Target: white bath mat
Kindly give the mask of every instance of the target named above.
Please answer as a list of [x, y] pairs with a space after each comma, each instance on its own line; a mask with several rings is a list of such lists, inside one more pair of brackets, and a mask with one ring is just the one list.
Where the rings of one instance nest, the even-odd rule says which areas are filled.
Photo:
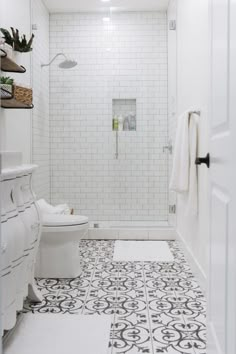
[[167, 242], [163, 241], [116, 241], [115, 244], [113, 261], [118, 261], [144, 261], [144, 262], [148, 261], [163, 262], [173, 262], [174, 258], [171, 252]]
[[24, 314], [11, 337], [6, 342], [4, 346], [4, 354], [75, 354], [79, 353], [88, 354], [106, 354], [108, 350], [111, 324], [111, 316], [87, 315], [39, 314]]

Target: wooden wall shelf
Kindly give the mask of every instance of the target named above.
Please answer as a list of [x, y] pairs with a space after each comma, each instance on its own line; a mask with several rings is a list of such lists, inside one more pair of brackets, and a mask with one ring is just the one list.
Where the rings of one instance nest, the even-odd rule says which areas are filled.
[[18, 101], [16, 99], [12, 98], [10, 99], [1, 99], [1, 107], [7, 109], [30, 109], [34, 108], [33, 103], [32, 105], [28, 105]]
[[[31, 109], [35, 106], [33, 104], [29, 105], [16, 100], [12, 95], [12, 94], [1, 88], [1, 97], [0, 95], [1, 103], [1, 107], [7, 109]], [[14, 61], [7, 57], [7, 53], [2, 49], [0, 49], [0, 51], [1, 71], [5, 72], [20, 73], [25, 73], [26, 69], [22, 66], [20, 66], [14, 62]]]
[[1, 53], [1, 71], [5, 72], [20, 73], [25, 73], [26, 71], [26, 69], [24, 67], [17, 64], [14, 61], [7, 57], [7, 53], [2, 49], [0, 49]]
[[34, 107], [33, 104], [31, 105], [26, 104], [21, 102], [17, 100], [7, 91], [1, 88], [1, 107], [7, 109], [31, 109]]

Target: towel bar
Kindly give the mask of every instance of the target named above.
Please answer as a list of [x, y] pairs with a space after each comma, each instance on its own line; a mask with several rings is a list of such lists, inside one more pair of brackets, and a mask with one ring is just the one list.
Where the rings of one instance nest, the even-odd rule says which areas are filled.
[[196, 114], [200, 116], [201, 115], [201, 111], [191, 111], [188, 113], [192, 114]]

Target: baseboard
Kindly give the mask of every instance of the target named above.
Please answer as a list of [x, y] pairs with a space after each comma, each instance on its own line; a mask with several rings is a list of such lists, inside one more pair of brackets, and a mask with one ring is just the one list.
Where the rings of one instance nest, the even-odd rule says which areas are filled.
[[192, 271], [198, 282], [205, 295], [207, 291], [207, 278], [205, 273], [201, 266], [195, 257], [192, 251], [184, 239], [179, 232], [176, 232], [177, 236], [177, 240], [180, 242], [180, 246], [190, 266]]
[[176, 231], [172, 228], [155, 228], [157, 229], [151, 228], [111, 228], [90, 228], [88, 234], [88, 239], [98, 239], [110, 240], [108, 239], [115, 240], [171, 240], [176, 240]]

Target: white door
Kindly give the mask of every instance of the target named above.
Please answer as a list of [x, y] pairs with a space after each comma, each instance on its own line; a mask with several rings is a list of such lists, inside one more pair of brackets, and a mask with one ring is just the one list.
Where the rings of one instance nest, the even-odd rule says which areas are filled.
[[210, 10], [211, 20], [211, 89], [210, 120], [211, 124], [210, 131], [210, 153], [211, 157], [210, 176], [210, 200], [211, 206], [210, 223], [211, 227], [210, 236], [209, 288], [208, 297], [208, 349], [207, 354], [236, 354], [236, 237], [236, 44], [236, 0], [211, 0], [211, 6]]

